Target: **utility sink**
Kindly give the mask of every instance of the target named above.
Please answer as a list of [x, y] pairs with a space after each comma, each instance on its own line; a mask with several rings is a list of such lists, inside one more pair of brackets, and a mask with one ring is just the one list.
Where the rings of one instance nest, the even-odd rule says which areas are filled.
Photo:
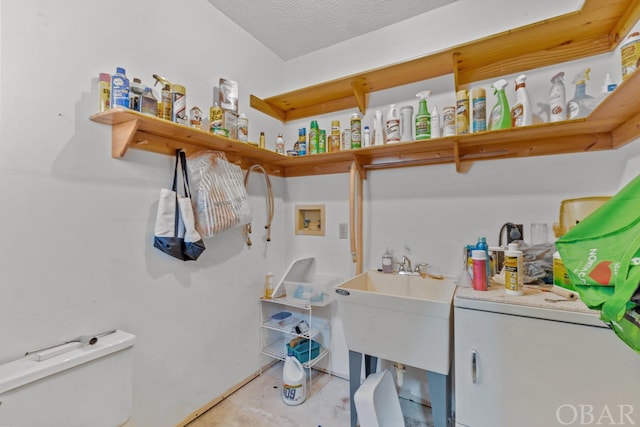
[[451, 278], [438, 279], [416, 275], [387, 274], [374, 271], [367, 271], [334, 287], [338, 304], [338, 311], [342, 320], [345, 336], [349, 350], [401, 363], [445, 375], [449, 374], [452, 327], [452, 306], [456, 285]]

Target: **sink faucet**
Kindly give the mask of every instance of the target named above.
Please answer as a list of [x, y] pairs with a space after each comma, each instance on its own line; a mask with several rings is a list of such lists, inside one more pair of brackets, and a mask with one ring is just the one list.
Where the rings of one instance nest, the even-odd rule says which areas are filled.
[[411, 261], [410, 260], [407, 256], [403, 255], [401, 263], [400, 262], [399, 272], [406, 272], [411, 273], [412, 271]]

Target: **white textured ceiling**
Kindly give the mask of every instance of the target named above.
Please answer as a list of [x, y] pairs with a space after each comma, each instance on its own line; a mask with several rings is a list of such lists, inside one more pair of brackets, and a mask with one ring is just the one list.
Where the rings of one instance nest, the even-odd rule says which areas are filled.
[[454, 2], [457, 0], [267, 0], [207, 0], [215, 7], [285, 61], [404, 20]]

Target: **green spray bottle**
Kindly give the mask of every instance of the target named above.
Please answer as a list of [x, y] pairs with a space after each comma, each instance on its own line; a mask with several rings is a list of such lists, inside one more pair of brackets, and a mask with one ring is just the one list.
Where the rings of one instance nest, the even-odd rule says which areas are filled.
[[508, 101], [504, 89], [507, 84], [506, 80], [501, 79], [490, 85], [494, 89], [494, 93], [497, 97], [497, 103], [492, 109], [489, 122], [489, 130], [504, 129], [511, 128], [512, 123]]
[[427, 98], [432, 94], [431, 90], [425, 90], [427, 91], [422, 91], [416, 94], [417, 97], [420, 98], [419, 104], [418, 111], [415, 117], [415, 132], [416, 140], [423, 140], [431, 138], [431, 116], [428, 110], [427, 102]]
[[567, 119], [574, 119], [584, 117], [590, 114], [592, 110], [592, 103], [588, 101], [594, 98], [586, 93], [586, 81], [589, 80], [590, 68], [586, 68], [575, 76], [573, 82], [575, 85], [575, 95], [567, 104]]

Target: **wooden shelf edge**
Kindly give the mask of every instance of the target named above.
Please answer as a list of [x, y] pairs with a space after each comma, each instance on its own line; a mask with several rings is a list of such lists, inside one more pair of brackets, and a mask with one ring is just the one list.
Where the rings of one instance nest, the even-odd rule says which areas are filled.
[[282, 110], [271, 104], [253, 95], [250, 95], [250, 106], [253, 108], [281, 121], [284, 122], [286, 118], [286, 113]]

